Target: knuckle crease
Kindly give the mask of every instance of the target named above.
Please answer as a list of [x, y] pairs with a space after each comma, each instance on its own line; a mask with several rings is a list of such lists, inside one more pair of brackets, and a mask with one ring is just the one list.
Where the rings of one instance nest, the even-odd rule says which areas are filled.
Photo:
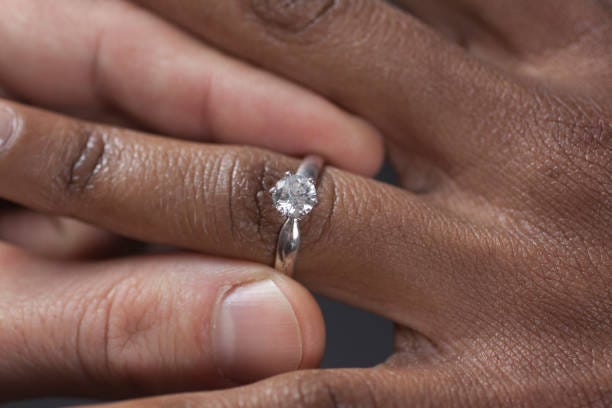
[[83, 146], [77, 159], [71, 167], [68, 182], [68, 191], [79, 193], [93, 188], [92, 180], [104, 165], [104, 159], [106, 147], [106, 142], [104, 136], [95, 130], [88, 133]]
[[331, 10], [338, 4], [338, 0], [250, 0], [250, 7], [255, 16], [270, 26], [283, 32], [293, 34], [299, 34], [306, 31], [313, 26]]

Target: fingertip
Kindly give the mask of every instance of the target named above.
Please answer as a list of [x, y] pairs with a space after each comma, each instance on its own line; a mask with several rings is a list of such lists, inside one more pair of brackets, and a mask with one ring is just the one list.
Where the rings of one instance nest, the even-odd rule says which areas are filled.
[[351, 124], [354, 129], [353, 134], [349, 133], [352, 137], [347, 146], [345, 154], [338, 154], [338, 159], [343, 161], [339, 163], [340, 167], [366, 177], [371, 177], [376, 175], [380, 170], [384, 161], [385, 150], [382, 136], [376, 128], [364, 120], [354, 116], [350, 118]]
[[[347, 171], [369, 177], [374, 176], [382, 166], [384, 155], [384, 148], [383, 137], [375, 127], [361, 118], [347, 113], [321, 97], [304, 92], [296, 105], [292, 107], [282, 107], [282, 103], [269, 107], [271, 135], [269, 148], [287, 154], [298, 156], [305, 156], [311, 154], [318, 154], [325, 158], [327, 163]], [[284, 115], [279, 112], [283, 109], [287, 110]]]
[[364, 119], [346, 112], [320, 96], [305, 92], [301, 106], [294, 108], [290, 125], [292, 129], [292, 137], [278, 145], [282, 151], [303, 155], [316, 153], [324, 157], [328, 163], [339, 168], [364, 176], [374, 176], [382, 166], [384, 155], [384, 148], [383, 137], [377, 129]]
[[205, 121], [217, 140], [222, 142], [252, 145], [262, 147], [293, 156], [304, 156], [310, 154], [318, 154], [324, 157], [330, 164], [361, 175], [370, 176], [376, 174], [383, 162], [383, 139], [376, 128], [361, 118], [349, 114], [322, 97], [283, 79], [236, 64], [237, 74], [228, 78], [228, 73], [215, 75]]

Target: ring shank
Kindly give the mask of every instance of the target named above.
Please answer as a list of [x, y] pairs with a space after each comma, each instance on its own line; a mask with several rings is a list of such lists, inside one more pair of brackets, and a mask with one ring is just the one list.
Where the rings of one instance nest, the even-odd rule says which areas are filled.
[[298, 219], [294, 218], [288, 218], [283, 225], [279, 234], [277, 246], [275, 265], [275, 269], [279, 272], [289, 276], [293, 274], [295, 264], [301, 241]]
[[311, 155], [304, 158], [302, 162], [298, 168], [296, 174], [312, 179], [316, 182], [323, 166], [323, 159], [319, 156]]

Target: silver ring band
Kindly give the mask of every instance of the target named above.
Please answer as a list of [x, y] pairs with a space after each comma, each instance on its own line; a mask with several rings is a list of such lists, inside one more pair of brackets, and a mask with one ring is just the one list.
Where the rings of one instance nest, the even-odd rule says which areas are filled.
[[280, 272], [289, 276], [293, 275], [295, 264], [301, 241], [299, 225], [299, 221], [311, 211], [318, 202], [316, 184], [324, 163], [323, 159], [318, 156], [313, 155], [305, 157], [295, 174], [289, 172], [270, 190], [275, 208], [283, 215], [287, 217], [279, 233], [276, 252], [275, 269]]

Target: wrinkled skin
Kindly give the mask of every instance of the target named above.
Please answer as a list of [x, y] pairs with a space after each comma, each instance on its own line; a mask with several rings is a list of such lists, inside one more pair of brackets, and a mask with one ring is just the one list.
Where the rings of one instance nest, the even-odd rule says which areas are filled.
[[[142, 5], [220, 49], [311, 89], [376, 126], [384, 136], [391, 163], [398, 172], [400, 189], [329, 167], [320, 181], [320, 204], [304, 223], [304, 241], [295, 278], [308, 288], [392, 319], [396, 325], [396, 352], [386, 363], [370, 369], [293, 371], [244, 387], [123, 402], [125, 407], [152, 406], [441, 406], [606, 406], [612, 402], [612, 258], [612, 164], [612, 13], [609, 1], [564, 1], [404, 0], [394, 6], [375, 0], [321, 0], [314, 1], [236, 0], [138, 0]], [[296, 162], [274, 153], [247, 148], [203, 147], [136, 134], [120, 136], [104, 131], [104, 166], [90, 172], [85, 188], [49, 187], [66, 161], [60, 156], [40, 171], [29, 158], [44, 145], [52, 151], [78, 137], [68, 134], [44, 142], [32, 125], [0, 161], [0, 175], [13, 169], [13, 179], [0, 178], [2, 196], [38, 210], [72, 216], [133, 238], [155, 241], [228, 257], [270, 264], [279, 220], [264, 192], [285, 170], [295, 168]], [[216, 181], [215, 188], [195, 189], [179, 185], [194, 174]], [[14, 106], [25, 123], [38, 123], [40, 113]], [[145, 176], [153, 171], [166, 175], [154, 184]], [[37, 188], [6, 188], [16, 181]], [[122, 209], [109, 215], [103, 211], [119, 203]], [[125, 165], [140, 158], [143, 170]], [[206, 171], [205, 163], [222, 163]]]

